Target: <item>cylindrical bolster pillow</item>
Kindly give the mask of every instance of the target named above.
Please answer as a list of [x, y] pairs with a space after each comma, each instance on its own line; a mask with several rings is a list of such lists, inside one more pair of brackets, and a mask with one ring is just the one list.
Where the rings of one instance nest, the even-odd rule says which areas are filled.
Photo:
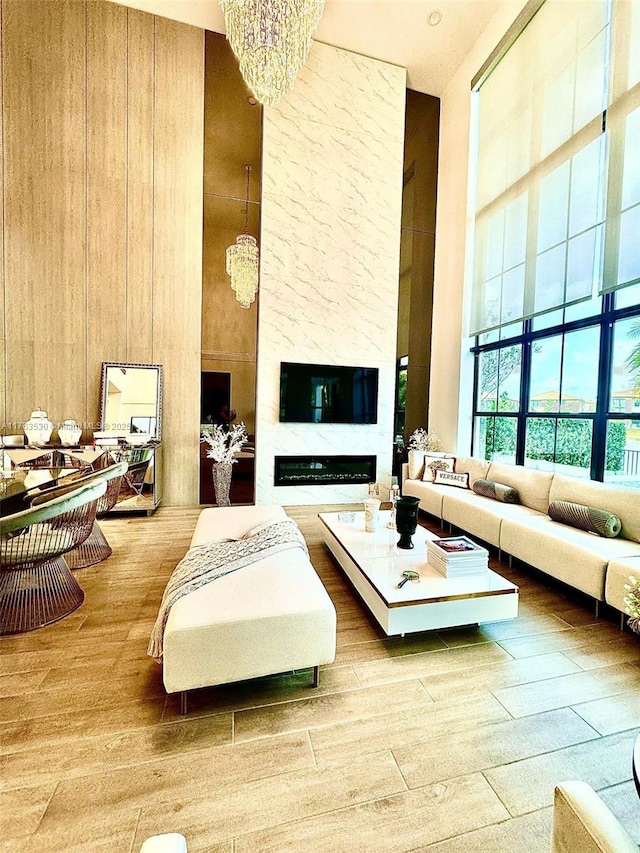
[[621, 520], [613, 514], [606, 511], [566, 501], [554, 501], [549, 505], [548, 514], [552, 520], [609, 538], [613, 538], [619, 534], [621, 529]]
[[489, 480], [483, 479], [478, 479], [473, 484], [473, 491], [479, 495], [503, 502], [508, 503], [519, 503], [519, 496], [517, 490], [506, 485]]

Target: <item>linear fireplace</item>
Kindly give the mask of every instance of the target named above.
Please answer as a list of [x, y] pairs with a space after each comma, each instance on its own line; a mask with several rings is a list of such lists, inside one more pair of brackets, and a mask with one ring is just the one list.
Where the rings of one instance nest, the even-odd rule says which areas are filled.
[[308, 455], [306, 456], [275, 456], [274, 486], [288, 486], [342, 484], [358, 484], [376, 481], [377, 459], [376, 455]]

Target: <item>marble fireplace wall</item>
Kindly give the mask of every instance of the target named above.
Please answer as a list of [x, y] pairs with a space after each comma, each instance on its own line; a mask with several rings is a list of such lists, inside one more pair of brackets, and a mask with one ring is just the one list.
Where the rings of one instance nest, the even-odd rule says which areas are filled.
[[[405, 105], [405, 69], [314, 42], [309, 61], [298, 77], [294, 90], [279, 105], [264, 111], [263, 146], [260, 304], [258, 338], [256, 503], [303, 504], [359, 501], [367, 494], [362, 485], [274, 487], [274, 456], [287, 455], [366, 453], [377, 455], [377, 480], [388, 486], [391, 472]], [[278, 422], [280, 361], [354, 365], [379, 368], [378, 422], [374, 425], [299, 424]]]

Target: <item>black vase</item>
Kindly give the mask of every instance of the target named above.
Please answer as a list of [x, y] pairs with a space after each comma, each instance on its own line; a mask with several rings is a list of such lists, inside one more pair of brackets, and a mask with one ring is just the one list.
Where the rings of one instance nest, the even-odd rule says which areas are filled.
[[396, 530], [401, 534], [397, 546], [402, 549], [412, 549], [414, 546], [411, 537], [415, 532], [417, 527], [419, 498], [411, 496], [404, 496], [397, 499], [396, 504]]

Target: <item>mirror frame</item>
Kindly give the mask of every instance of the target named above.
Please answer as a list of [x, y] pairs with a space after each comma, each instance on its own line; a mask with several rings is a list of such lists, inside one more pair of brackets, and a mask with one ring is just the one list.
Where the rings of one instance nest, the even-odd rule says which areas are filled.
[[107, 405], [107, 374], [109, 368], [146, 369], [151, 369], [157, 371], [158, 377], [156, 399], [156, 427], [155, 434], [151, 440], [160, 442], [162, 435], [162, 409], [163, 387], [163, 364], [157, 364], [135, 363], [123, 362], [102, 362], [100, 405], [100, 419], [101, 429], [105, 430], [105, 416]]

